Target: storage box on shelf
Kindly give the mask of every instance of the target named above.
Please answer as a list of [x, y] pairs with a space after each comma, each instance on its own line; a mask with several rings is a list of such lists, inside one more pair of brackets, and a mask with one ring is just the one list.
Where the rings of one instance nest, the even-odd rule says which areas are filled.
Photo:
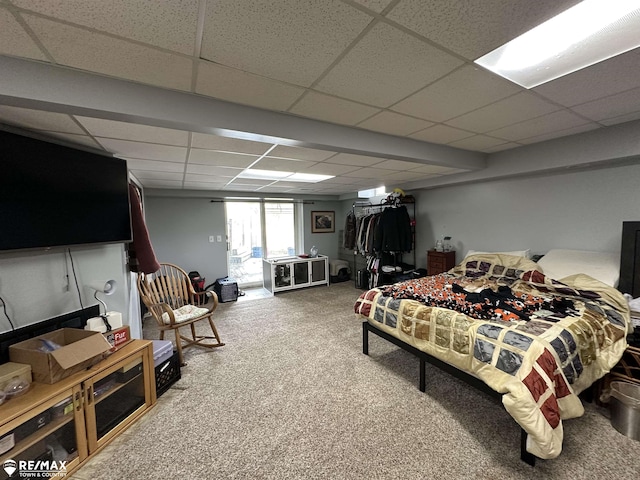
[[[13, 460], [19, 468], [21, 460], [28, 461], [43, 459], [59, 462], [66, 462], [60, 474], [70, 474], [117, 436], [151, 407], [156, 401], [152, 342], [147, 340], [134, 340], [90, 368], [70, 375], [55, 383], [33, 382], [29, 391], [0, 405], [0, 465], [9, 460]], [[124, 368], [140, 365], [138, 375], [123, 379], [119, 374]], [[8, 478], [4, 470], [0, 470], [0, 479]]]
[[[103, 359], [105, 353], [111, 349], [109, 342], [98, 332], [69, 328], [62, 328], [9, 346], [9, 355], [11, 361], [30, 365], [34, 381], [52, 384], [72, 374], [82, 371]], [[43, 342], [53, 342], [61, 347], [51, 351], [42, 351]]]

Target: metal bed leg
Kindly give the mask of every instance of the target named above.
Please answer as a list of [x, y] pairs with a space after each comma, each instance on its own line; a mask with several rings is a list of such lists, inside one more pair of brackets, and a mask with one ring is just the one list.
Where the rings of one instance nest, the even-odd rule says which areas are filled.
[[521, 452], [520, 456], [521, 460], [530, 465], [535, 466], [536, 459], [537, 457], [526, 450], [527, 437], [528, 435], [525, 430], [521, 428]]
[[426, 367], [425, 369], [426, 362], [424, 358], [423, 357], [419, 357], [419, 390], [424, 393], [426, 390], [426, 382], [425, 378], [426, 374]]
[[369, 354], [368, 349], [368, 322], [364, 321], [362, 325], [363, 329], [363, 354], [367, 355]]

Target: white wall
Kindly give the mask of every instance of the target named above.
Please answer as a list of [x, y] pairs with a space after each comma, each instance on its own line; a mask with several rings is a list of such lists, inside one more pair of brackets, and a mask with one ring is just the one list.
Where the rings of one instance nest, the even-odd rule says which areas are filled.
[[419, 265], [426, 265], [426, 251], [434, 246], [436, 239], [449, 234], [457, 251], [457, 262], [469, 249], [489, 251], [531, 249], [532, 253], [544, 253], [552, 248], [562, 248], [616, 252], [620, 252], [622, 221], [640, 221], [640, 164], [585, 171], [569, 171], [551, 176], [535, 176], [409, 192], [417, 196], [417, 236]]
[[[210, 283], [228, 274], [226, 251], [225, 213], [224, 204], [220, 202], [212, 202], [206, 198], [157, 197], [145, 195], [145, 218], [153, 247], [159, 262], [176, 264], [186, 271], [197, 271]], [[210, 243], [208, 237], [212, 235], [215, 237], [222, 236], [223, 241]]]
[[[177, 264], [187, 272], [195, 270], [205, 277], [207, 283], [212, 283], [216, 278], [225, 277], [228, 273], [226, 243], [209, 243], [207, 238], [211, 235], [225, 237], [225, 210], [223, 202], [212, 202], [207, 198], [172, 197], [158, 196], [147, 194], [145, 198], [145, 216], [152, 244], [159, 261]], [[337, 258], [339, 242], [339, 232], [345, 220], [339, 216], [341, 203], [337, 201], [324, 202], [320, 201], [303, 205], [304, 239], [303, 251], [308, 252], [313, 245], [317, 246], [320, 254], [327, 255], [331, 258]], [[311, 210], [336, 211], [336, 228], [334, 233], [311, 233]]]
[[[8, 314], [17, 328], [78, 310], [81, 306], [69, 256], [65, 254], [66, 249], [53, 249], [49, 251], [22, 251], [0, 254], [0, 295], [6, 302]], [[88, 284], [103, 283], [112, 279], [117, 281], [117, 290], [113, 295], [99, 298], [105, 300], [109, 310], [122, 312], [124, 322], [128, 324], [129, 286], [129, 274], [125, 272], [125, 255], [123, 243], [88, 247], [70, 247], [83, 306], [87, 307], [98, 303], [93, 297], [93, 291], [87, 288]], [[12, 329], [0, 308], [0, 334]]]

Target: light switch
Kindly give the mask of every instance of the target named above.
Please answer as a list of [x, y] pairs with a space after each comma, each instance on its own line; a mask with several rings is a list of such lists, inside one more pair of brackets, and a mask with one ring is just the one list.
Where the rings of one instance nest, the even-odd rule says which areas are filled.
[[210, 243], [214, 243], [215, 241], [214, 236], [212, 235], [210, 236], [209, 237], [209, 241]]
[[222, 236], [220, 235], [217, 236], [217, 241], [220, 242], [222, 242]]

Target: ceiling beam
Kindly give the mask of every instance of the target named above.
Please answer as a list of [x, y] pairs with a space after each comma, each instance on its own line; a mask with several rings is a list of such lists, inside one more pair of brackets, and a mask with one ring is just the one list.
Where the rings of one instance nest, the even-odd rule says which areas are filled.
[[233, 103], [186, 92], [169, 90], [41, 62], [4, 56], [0, 56], [0, 104], [149, 125], [160, 127], [333, 151], [410, 161], [424, 164], [472, 170], [484, 169], [486, 154], [361, 129]]

